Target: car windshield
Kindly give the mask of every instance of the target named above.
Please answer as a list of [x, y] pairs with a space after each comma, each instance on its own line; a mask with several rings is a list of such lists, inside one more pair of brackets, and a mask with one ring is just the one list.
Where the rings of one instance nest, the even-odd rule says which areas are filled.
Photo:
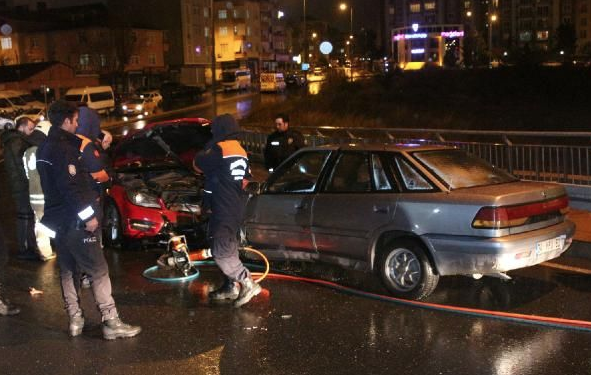
[[127, 102], [127, 104], [142, 104], [144, 103], [144, 99], [139, 98], [137, 99], [132, 99]]
[[13, 104], [21, 106], [28, 104], [19, 96], [13, 96], [15, 97], [10, 97], [9, 99]]
[[36, 100], [35, 97], [34, 97], [30, 94], [23, 94], [25, 95], [21, 95], [21, 98], [28, 103], [37, 101]]
[[11, 106], [7, 99], [0, 98], [0, 108], [10, 108]]
[[23, 114], [32, 115], [36, 115], [40, 113], [42, 111], [39, 109], [35, 108], [31, 108], [24, 111]]
[[66, 95], [65, 98], [66, 101], [77, 102], [81, 102], [82, 100], [83, 95], [82, 94], [78, 95], [72, 94], [74, 95], [70, 94], [72, 95]]
[[194, 123], [181, 125], [181, 124], [159, 126], [152, 130], [148, 130], [131, 139], [123, 141], [121, 145], [117, 148], [114, 159], [114, 163], [116, 167], [131, 165], [145, 166], [158, 164], [164, 160], [168, 164], [175, 160], [179, 164], [190, 165], [196, 152], [202, 149], [211, 138], [210, 128]]
[[462, 150], [450, 149], [444, 150], [418, 151], [412, 153], [413, 158], [414, 157], [439, 178], [451, 189], [457, 189], [498, 184], [513, 182], [518, 180], [516, 177], [488, 163], [482, 159], [477, 157]]

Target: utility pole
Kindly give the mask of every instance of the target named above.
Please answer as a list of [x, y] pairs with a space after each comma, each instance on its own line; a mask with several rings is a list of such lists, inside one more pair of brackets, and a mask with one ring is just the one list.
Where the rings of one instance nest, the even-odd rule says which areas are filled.
[[211, 55], [211, 70], [212, 74], [211, 85], [211, 97], [212, 105], [213, 117], [217, 116], [217, 111], [216, 88], [216, 66], [215, 43], [215, 24], [214, 19], [215, 15], [214, 8], [214, 0], [210, 0], [210, 14], [211, 22], [210, 20], [211, 32], [211, 49], [210, 47]]

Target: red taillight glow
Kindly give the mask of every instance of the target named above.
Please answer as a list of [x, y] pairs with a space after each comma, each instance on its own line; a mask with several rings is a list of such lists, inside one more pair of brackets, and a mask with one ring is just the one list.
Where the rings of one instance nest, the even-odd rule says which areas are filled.
[[515, 206], [499, 207], [489, 207], [481, 208], [474, 219], [472, 225], [475, 228], [498, 229], [519, 226], [525, 224], [530, 217], [555, 212], [559, 212], [565, 215], [568, 211], [568, 196], [564, 196], [547, 201]]

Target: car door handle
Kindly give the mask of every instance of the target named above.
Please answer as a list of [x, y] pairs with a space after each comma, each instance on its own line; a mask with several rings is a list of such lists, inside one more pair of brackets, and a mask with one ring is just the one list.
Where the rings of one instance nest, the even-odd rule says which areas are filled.
[[294, 204], [294, 208], [299, 210], [304, 209], [307, 207], [307, 206], [308, 205], [303, 202], [299, 202]]
[[374, 205], [373, 207], [373, 211], [376, 213], [389, 213], [389, 206], [378, 206]]

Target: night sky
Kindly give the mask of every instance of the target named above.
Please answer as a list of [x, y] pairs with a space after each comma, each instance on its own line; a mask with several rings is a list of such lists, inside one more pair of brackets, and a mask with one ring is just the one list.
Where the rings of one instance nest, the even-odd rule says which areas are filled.
[[[309, 18], [313, 17], [317, 19], [327, 21], [338, 28], [344, 31], [348, 31], [350, 23], [349, 13], [340, 11], [339, 6], [340, 2], [353, 3], [353, 22], [354, 32], [356, 32], [362, 27], [372, 29], [379, 33], [379, 24], [382, 11], [379, 6], [381, 0], [306, 0], [307, 16]], [[289, 20], [299, 20], [303, 13], [303, 0], [278, 0], [279, 6], [283, 5], [284, 10]]]
[[[306, 0], [307, 12], [307, 17], [327, 21], [338, 28], [343, 31], [348, 31], [350, 22], [349, 13], [340, 11], [338, 7], [343, 0]], [[381, 10], [379, 6], [380, 0], [344, 0], [344, 2], [353, 4], [353, 14], [354, 32], [356, 32], [362, 27], [369, 28], [379, 32], [378, 24], [380, 21]], [[279, 7], [284, 10], [287, 18], [295, 22], [299, 20], [303, 13], [303, 0], [278, 0]], [[74, 5], [82, 5], [92, 3], [101, 2], [101, 0], [45, 0], [50, 7]], [[27, 4], [32, 8], [36, 8], [36, 3], [42, 0], [12, 0], [12, 3], [16, 5]]]

